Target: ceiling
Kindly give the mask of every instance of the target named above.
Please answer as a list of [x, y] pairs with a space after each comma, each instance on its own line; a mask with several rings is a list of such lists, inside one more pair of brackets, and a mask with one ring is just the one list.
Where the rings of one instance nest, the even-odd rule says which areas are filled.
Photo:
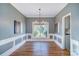
[[68, 3], [13, 3], [11, 4], [25, 16], [28, 17], [39, 17], [39, 10], [37, 9], [41, 8], [40, 15], [40, 17], [53, 17], [57, 15], [67, 4]]

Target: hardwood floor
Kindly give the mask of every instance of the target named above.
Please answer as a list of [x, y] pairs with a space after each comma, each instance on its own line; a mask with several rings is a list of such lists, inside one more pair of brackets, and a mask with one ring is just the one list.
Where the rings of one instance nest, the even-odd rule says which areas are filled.
[[49, 42], [45, 41], [39, 41], [41, 42], [36, 41], [38, 42], [34, 41], [29, 41], [27, 42], [21, 47], [11, 54], [11, 56], [69, 56], [69, 54], [70, 56], [69, 51], [65, 50], [63, 50], [57, 46], [54, 42], [50, 41]]

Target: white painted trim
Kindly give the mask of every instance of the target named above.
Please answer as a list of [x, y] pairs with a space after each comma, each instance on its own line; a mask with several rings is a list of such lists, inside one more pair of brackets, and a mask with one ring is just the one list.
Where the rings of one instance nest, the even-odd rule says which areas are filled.
[[[54, 40], [54, 41], [60, 48], [64, 49], [63, 44], [61, 42], [61, 45], [58, 41]], [[62, 38], [63, 37], [57, 34], [55, 34], [53, 35], [61, 39], [62, 42], [63, 42]]]
[[[79, 56], [79, 41], [77, 40], [72, 39], [71, 42], [71, 48], [70, 52], [71, 56]], [[77, 48], [73, 47], [73, 45], [75, 45]], [[73, 52], [73, 48], [76, 50], [74, 51]]]
[[56, 36], [60, 38], [61, 38], [63, 37], [57, 34], [53, 34]]
[[14, 52], [16, 50], [22, 46], [26, 41], [21, 42], [19, 45], [17, 45], [3, 53], [3, 54], [0, 55], [2, 56], [8, 56]]
[[38, 38], [40, 39], [28, 39], [25, 41], [54, 41], [51, 39], [42, 39]]
[[[70, 28], [71, 26], [71, 12], [62, 17], [62, 34], [63, 44], [64, 46], [63, 47], [65, 48], [65, 19], [64, 18], [68, 16], [70, 16]], [[70, 35], [71, 33], [71, 27], [70, 29]], [[70, 42], [71, 40], [71, 34], [70, 36]]]
[[[54, 38], [54, 34], [53, 33], [49, 33], [48, 36], [48, 38], [34, 38], [32, 37], [32, 33], [27, 33], [26, 36], [27, 36], [27, 40], [25, 41], [53, 41]], [[53, 39], [50, 39], [50, 35], [52, 35], [53, 37]], [[31, 37], [31, 39], [28, 39], [29, 34]]]
[[49, 40], [51, 35], [52, 37], [53, 35], [53, 40], [54, 38], [54, 34], [53, 33], [49, 33], [48, 38]]
[[32, 33], [27, 33], [26, 35], [28, 40], [28, 36], [31, 36], [31, 40], [32, 38]]
[[[24, 35], [21, 35], [13, 37], [6, 39], [0, 41], [0, 46], [1, 46], [10, 42], [13, 42], [13, 44], [12, 48], [11, 48], [2, 54], [1, 55], [5, 56], [9, 55], [17, 49], [25, 42], [27, 41], [25, 40], [23, 40], [23, 37], [27, 35], [26, 34], [22, 34]], [[17, 45], [15, 45], [15, 40], [20, 39], [18, 38], [22, 38], [22, 41], [22, 42]]]
[[26, 34], [22, 34], [24, 35], [21, 35], [9, 38], [1, 40], [0, 41], [0, 46], [4, 44], [6, 44], [13, 41], [14, 43], [15, 40], [24, 36], [26, 36]]
[[63, 49], [62, 45], [57, 41], [55, 39], [54, 41], [59, 47]]
[[[32, 35], [32, 33], [27, 33], [26, 36], [27, 36], [27, 40], [25, 41], [53, 41], [54, 37], [54, 34], [53, 33], [49, 33], [48, 36], [48, 38], [33, 38]], [[31, 37], [31, 39], [28, 39], [28, 35], [30, 35]], [[50, 39], [50, 35], [53, 36], [53, 39]]]

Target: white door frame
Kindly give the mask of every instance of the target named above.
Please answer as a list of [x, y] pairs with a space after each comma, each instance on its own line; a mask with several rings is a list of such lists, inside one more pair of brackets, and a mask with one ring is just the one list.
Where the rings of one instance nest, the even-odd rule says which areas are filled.
[[[71, 26], [71, 13], [70, 13], [66, 14], [66, 15], [62, 17], [62, 45], [65, 50], [65, 17], [70, 16], [70, 28]], [[70, 43], [71, 41], [71, 27], [70, 29]], [[70, 50], [71, 50], [71, 49], [70, 48]]]
[[[47, 27], [48, 27], [47, 36], [45, 39], [49, 37], [49, 27], [49, 23], [47, 21], [43, 21], [40, 23], [43, 23], [48, 24]], [[33, 28], [35, 23], [39, 23], [38, 21], [34, 21], [33, 23], [32, 21], [32, 38], [36, 38], [33, 36]], [[36, 39], [38, 39], [37, 37]]]

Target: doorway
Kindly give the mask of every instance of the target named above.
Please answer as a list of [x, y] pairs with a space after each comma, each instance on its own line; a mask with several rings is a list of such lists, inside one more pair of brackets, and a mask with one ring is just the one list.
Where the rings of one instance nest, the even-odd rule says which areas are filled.
[[63, 27], [61, 28], [63, 28], [62, 32], [63, 30], [63, 36], [64, 48], [68, 50], [69, 52], [70, 50], [70, 21], [71, 13], [70, 13], [66, 15], [65, 15], [62, 20], [63, 20], [63, 25], [62, 23]]

